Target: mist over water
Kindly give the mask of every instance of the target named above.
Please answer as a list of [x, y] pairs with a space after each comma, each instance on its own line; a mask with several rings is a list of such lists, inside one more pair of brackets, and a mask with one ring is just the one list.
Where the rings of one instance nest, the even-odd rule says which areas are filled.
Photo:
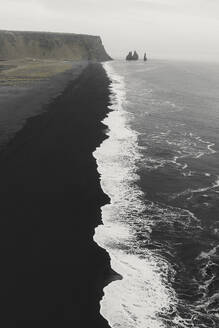
[[111, 197], [111, 203], [102, 208], [103, 225], [96, 228], [95, 241], [109, 252], [113, 269], [123, 276], [123, 280], [115, 281], [106, 287], [104, 291], [105, 295], [101, 303], [101, 313], [113, 327], [217, 327], [219, 323], [218, 311], [219, 305], [218, 279], [219, 257], [218, 241], [219, 237], [219, 211], [218, 207], [219, 193], [218, 150], [219, 96], [216, 85], [219, 80], [219, 66], [210, 64], [198, 64], [154, 61], [146, 63], [128, 63], [121, 61], [103, 64], [111, 80], [111, 111], [104, 122], [109, 128], [108, 137], [94, 153], [101, 176], [102, 189]]

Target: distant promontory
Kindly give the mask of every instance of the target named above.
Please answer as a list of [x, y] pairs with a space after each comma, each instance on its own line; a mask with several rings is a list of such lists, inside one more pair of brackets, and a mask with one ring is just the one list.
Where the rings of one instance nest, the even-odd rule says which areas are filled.
[[87, 60], [102, 61], [111, 60], [111, 57], [107, 54], [99, 36], [95, 36], [79, 34], [63, 33], [37, 32], [2, 31], [0, 33], [0, 60], [6, 60], [24, 58], [49, 59], [76, 60]]

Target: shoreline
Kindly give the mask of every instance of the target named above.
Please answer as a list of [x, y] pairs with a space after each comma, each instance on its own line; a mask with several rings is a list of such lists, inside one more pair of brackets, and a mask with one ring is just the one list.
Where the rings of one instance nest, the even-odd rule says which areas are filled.
[[8, 146], [8, 143], [25, 124], [27, 119], [41, 114], [46, 111], [50, 103], [56, 98], [63, 93], [68, 84], [74, 81], [82, 72], [86, 67], [88, 63], [84, 62], [71, 63], [69, 62], [67, 66], [61, 62], [53, 61], [52, 64], [47, 61], [40, 61], [36, 62], [30, 61], [24, 61], [19, 63], [17, 69], [10, 69], [10, 64], [7, 70], [0, 71], [0, 106], [1, 110], [0, 115], [0, 151], [5, 145]]
[[1, 321], [7, 320], [9, 327], [19, 327], [31, 324], [31, 327], [61, 327], [68, 327], [73, 324], [83, 328], [89, 325], [102, 328], [109, 327], [105, 319], [101, 317], [99, 302], [103, 295], [103, 289], [113, 275], [108, 254], [93, 241], [94, 230], [101, 222], [101, 207], [109, 202], [109, 198], [102, 190], [100, 184], [100, 176], [97, 170], [97, 164], [92, 154], [105, 138], [104, 126], [101, 122], [108, 112], [109, 98], [109, 80], [101, 64], [89, 64], [77, 78], [69, 83], [63, 92], [50, 102], [42, 114], [27, 119], [26, 124], [14, 137], [0, 153], [0, 174], [1, 184], [0, 188], [2, 221], [1, 222], [1, 250], [4, 255], [2, 266], [4, 283], [1, 296], [4, 301]]

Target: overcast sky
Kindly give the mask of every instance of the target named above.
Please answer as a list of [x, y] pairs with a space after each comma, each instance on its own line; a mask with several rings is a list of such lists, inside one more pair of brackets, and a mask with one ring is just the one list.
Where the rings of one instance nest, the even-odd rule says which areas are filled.
[[150, 57], [167, 58], [204, 59], [219, 60], [219, 0], [0, 0], [0, 29], [54, 31], [92, 34], [101, 36], [106, 49], [111, 56], [116, 57], [124, 57], [129, 50], [136, 50], [141, 54], [146, 50]]

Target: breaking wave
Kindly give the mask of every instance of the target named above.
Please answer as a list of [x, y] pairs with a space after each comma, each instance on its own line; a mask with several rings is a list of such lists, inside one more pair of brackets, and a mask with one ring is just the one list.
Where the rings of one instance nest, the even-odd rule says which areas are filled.
[[[104, 290], [104, 296], [101, 302], [101, 313], [108, 321], [112, 328], [183, 328], [216, 327], [218, 320], [216, 313], [219, 299], [217, 290], [210, 292], [217, 282], [218, 247], [212, 241], [207, 249], [206, 227], [187, 205], [188, 202], [197, 204], [196, 198], [201, 194], [207, 209], [210, 195], [204, 194], [217, 193], [219, 185], [218, 177], [210, 171], [196, 172], [197, 164], [193, 161], [200, 161], [202, 157], [213, 156], [216, 152], [214, 148], [215, 144], [200, 137], [183, 123], [167, 123], [150, 112], [150, 107], [146, 112], [143, 104], [147, 104], [147, 97], [153, 96], [153, 89], [139, 89], [134, 97], [139, 104], [133, 107], [131, 92], [134, 85], [126, 86], [126, 74], [118, 75], [113, 63], [105, 63], [104, 67], [111, 81], [110, 89], [111, 95], [110, 112], [103, 122], [109, 128], [106, 132], [108, 137], [94, 153], [101, 178], [101, 185], [104, 192], [109, 195], [111, 202], [102, 208], [103, 225], [96, 227], [94, 240], [110, 254], [112, 268], [122, 276], [122, 280], [113, 281]], [[173, 176], [180, 180], [183, 191], [175, 192], [175, 180], [169, 179], [170, 192], [165, 191], [166, 179]], [[164, 105], [177, 113], [181, 113], [181, 107], [170, 102], [166, 101]], [[187, 182], [197, 175], [197, 183], [192, 187], [187, 188]], [[216, 224], [212, 229], [213, 239], [219, 235], [219, 229]], [[146, 119], [147, 128], [142, 122], [141, 116], [147, 114]], [[142, 188], [141, 184], [142, 180], [148, 185]]]

